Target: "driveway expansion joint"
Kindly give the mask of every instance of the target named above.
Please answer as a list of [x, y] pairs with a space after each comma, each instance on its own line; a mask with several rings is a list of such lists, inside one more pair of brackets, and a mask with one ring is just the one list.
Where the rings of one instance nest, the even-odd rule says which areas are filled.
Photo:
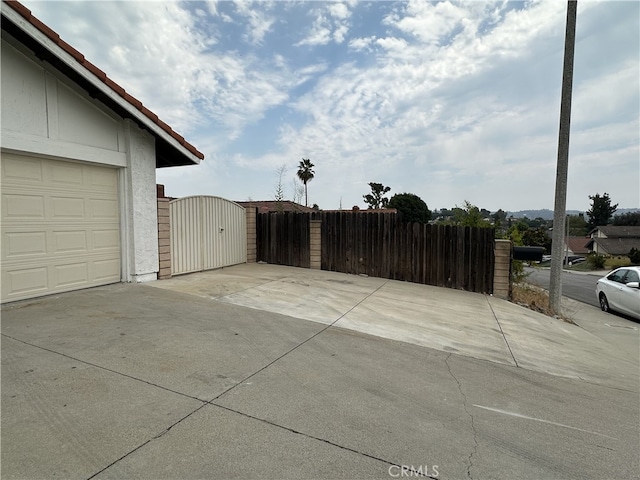
[[472, 479], [471, 472], [473, 465], [473, 458], [477, 451], [479, 445], [477, 438], [477, 432], [475, 426], [474, 417], [468, 408], [468, 402], [467, 397], [463, 391], [461, 383], [453, 373], [451, 367], [449, 363], [449, 359], [452, 355], [450, 352], [444, 361], [449, 373], [456, 383], [459, 391], [463, 399], [463, 408], [466, 413], [470, 418], [471, 423], [471, 427], [473, 434], [474, 446], [467, 460], [468, 464], [467, 469], [467, 478]]
[[388, 283], [388, 280], [387, 280], [359, 301], [351, 308], [329, 324], [326, 325], [321, 329], [310, 337], [299, 343], [287, 351], [249, 375], [219, 394], [208, 402], [212, 402], [218, 399], [227, 393], [233, 390], [244, 383], [251, 378], [268, 368], [300, 347], [326, 331], [333, 326], [346, 315], [352, 311]]
[[485, 297], [493, 316], [500, 330], [501, 334], [503, 338], [516, 367], [519, 367], [518, 363], [508, 342], [505, 335], [501, 325], [495, 312], [492, 305], [491, 304], [488, 297]]
[[29, 346], [49, 352], [83, 364], [125, 377], [169, 392], [201, 402], [206, 405], [207, 401], [197, 397], [165, 387], [137, 377], [106, 367], [60, 352], [16, 338], [6, 334], [0, 334], [2, 336]]
[[208, 404], [242, 416], [286, 431], [293, 434], [300, 435], [311, 440], [315, 440], [340, 449], [387, 464], [390, 467], [397, 467], [406, 470], [408, 474], [411, 471], [411, 476], [416, 477], [430, 478], [435, 480], [439, 477], [433, 477], [408, 466], [404, 466], [394, 462], [345, 446], [323, 438], [319, 437], [267, 420], [214, 402], [215, 399], [208, 403]]
[[209, 404], [206, 402], [202, 402], [204, 403], [197, 408], [181, 418], [162, 431], [158, 434], [148, 439], [133, 449], [123, 455], [111, 463], [87, 478], [87, 480], [91, 480], [108, 469], [149, 444], [153, 441], [159, 439], [171, 430], [175, 426], [182, 422]]
[[269, 279], [261, 283], [256, 285], [252, 285], [246, 288], [239, 290], [220, 296], [209, 296], [209, 298], [215, 301], [226, 304], [228, 303], [223, 300], [226, 297], [239, 293], [246, 292], [253, 289], [257, 288], [262, 287], [271, 283], [278, 282], [289, 277], [284, 277], [282, 278]]

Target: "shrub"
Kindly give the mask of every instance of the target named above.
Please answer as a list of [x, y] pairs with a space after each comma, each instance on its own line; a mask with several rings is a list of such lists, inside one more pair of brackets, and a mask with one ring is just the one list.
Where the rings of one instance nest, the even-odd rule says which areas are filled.
[[602, 255], [594, 253], [590, 254], [587, 261], [590, 267], [595, 270], [602, 269], [605, 267], [605, 263], [606, 259], [603, 255]]
[[628, 255], [630, 260], [633, 265], [640, 265], [640, 249], [632, 248], [629, 253]]
[[524, 262], [519, 260], [513, 260], [511, 268], [511, 277], [512, 283], [519, 284], [523, 283], [530, 274], [524, 271]]

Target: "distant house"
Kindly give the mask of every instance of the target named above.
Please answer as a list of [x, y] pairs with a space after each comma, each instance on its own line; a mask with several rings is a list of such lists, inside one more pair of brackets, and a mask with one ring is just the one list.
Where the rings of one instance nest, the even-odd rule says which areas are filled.
[[589, 252], [589, 248], [587, 248], [587, 244], [590, 240], [590, 237], [580, 236], [570, 236], [565, 238], [565, 243], [569, 251], [569, 255], [587, 255]]
[[310, 212], [315, 212], [318, 210], [288, 200], [278, 201], [272, 200], [274, 201], [242, 201], [234, 202], [246, 208], [258, 208], [258, 213], [281, 212], [297, 212], [301, 213]]
[[590, 253], [596, 253], [604, 255], [627, 255], [632, 248], [640, 249], [640, 226], [598, 226], [590, 232], [590, 238], [586, 245]]

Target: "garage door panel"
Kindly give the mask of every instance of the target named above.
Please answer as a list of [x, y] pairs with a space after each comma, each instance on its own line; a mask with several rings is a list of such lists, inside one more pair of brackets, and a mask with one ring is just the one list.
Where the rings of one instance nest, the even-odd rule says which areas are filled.
[[5, 249], [4, 258], [10, 260], [17, 257], [24, 258], [25, 256], [46, 255], [47, 251], [47, 236], [45, 231], [35, 231], [33, 232], [22, 232], [8, 233], [3, 236], [3, 249]]
[[55, 254], [58, 253], [67, 253], [71, 252], [80, 253], [87, 253], [89, 249], [87, 239], [87, 232], [84, 230], [72, 230], [68, 231], [52, 231], [52, 244], [51, 253]]
[[107, 283], [118, 282], [120, 279], [120, 262], [119, 258], [114, 258], [110, 259], [93, 261], [93, 280], [97, 282], [103, 282]]
[[120, 281], [121, 275], [119, 210], [117, 169], [92, 165], [29, 157], [2, 153], [2, 301], [10, 301]]
[[119, 230], [117, 229], [112, 229], [110, 230], [96, 230], [92, 232], [93, 242], [93, 248], [97, 250], [103, 250], [107, 249], [114, 250], [119, 250], [120, 239]]
[[86, 216], [85, 199], [83, 198], [61, 197], [57, 196], [51, 196], [51, 219], [55, 221], [66, 219], [84, 219]]
[[88, 177], [89, 185], [93, 191], [105, 191], [110, 192], [117, 188], [117, 178], [102, 171], [98, 168], [90, 168]]
[[33, 267], [35, 268], [13, 269], [8, 269], [3, 273], [2, 290], [2, 298], [11, 299], [13, 296], [15, 299], [24, 298], [46, 293], [49, 288], [47, 267]]
[[117, 202], [113, 200], [97, 199], [95, 198], [90, 201], [92, 216], [95, 219], [104, 219], [113, 220], [118, 218], [118, 206]]
[[13, 157], [9, 157], [5, 159], [3, 154], [2, 170], [2, 174], [5, 179], [10, 180], [14, 183], [18, 182], [41, 183], [43, 178], [42, 167], [40, 160], [36, 159], [21, 159]]
[[35, 195], [13, 194], [3, 193], [2, 200], [3, 219], [15, 220], [32, 219], [45, 219], [45, 200], [43, 195]]
[[89, 284], [88, 266], [87, 262], [80, 262], [76, 263], [53, 266], [53, 274], [54, 282], [52, 286], [55, 289], [73, 286], [85, 286]]
[[59, 164], [55, 164], [50, 166], [51, 183], [53, 186], [62, 184], [64, 189], [67, 185], [83, 186], [83, 169], [75, 164], [65, 165]]

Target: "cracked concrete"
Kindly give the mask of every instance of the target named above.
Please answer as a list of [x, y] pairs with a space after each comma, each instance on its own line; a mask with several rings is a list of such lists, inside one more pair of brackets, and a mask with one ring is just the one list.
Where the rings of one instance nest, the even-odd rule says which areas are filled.
[[[314, 289], [339, 285], [342, 306], [338, 316], [316, 322], [145, 285], [115, 285], [2, 307], [2, 478], [40, 478], [58, 476], [69, 478], [390, 478], [390, 466], [417, 473], [438, 471], [437, 478], [634, 478], [640, 471], [635, 441], [640, 430], [638, 392], [517, 368], [512, 361], [496, 362], [343, 328], [343, 320], [367, 307], [371, 317], [396, 292], [403, 300], [400, 285], [382, 282], [343, 284], [350, 277], [321, 275]], [[508, 325], [508, 312], [492, 299], [476, 295], [484, 305], [483, 314], [493, 309], [504, 330], [501, 334], [492, 315], [488, 316], [498, 342], [520, 345]], [[310, 282], [303, 278], [277, 284], [290, 297]], [[418, 299], [425, 308], [436, 308], [437, 302]], [[458, 326], [474, 317], [462, 317]]]
[[473, 456], [477, 453], [478, 447], [477, 433], [474, 422], [474, 416], [469, 410], [468, 406], [467, 397], [464, 392], [461, 384], [457, 377], [453, 373], [450, 366], [449, 362], [450, 354], [444, 359], [448, 371], [451, 376], [455, 381], [457, 385], [458, 389], [463, 400], [463, 406], [465, 413], [469, 416], [470, 420], [471, 428], [473, 435], [474, 446], [468, 457], [467, 478], [472, 479], [471, 470], [473, 467]]

